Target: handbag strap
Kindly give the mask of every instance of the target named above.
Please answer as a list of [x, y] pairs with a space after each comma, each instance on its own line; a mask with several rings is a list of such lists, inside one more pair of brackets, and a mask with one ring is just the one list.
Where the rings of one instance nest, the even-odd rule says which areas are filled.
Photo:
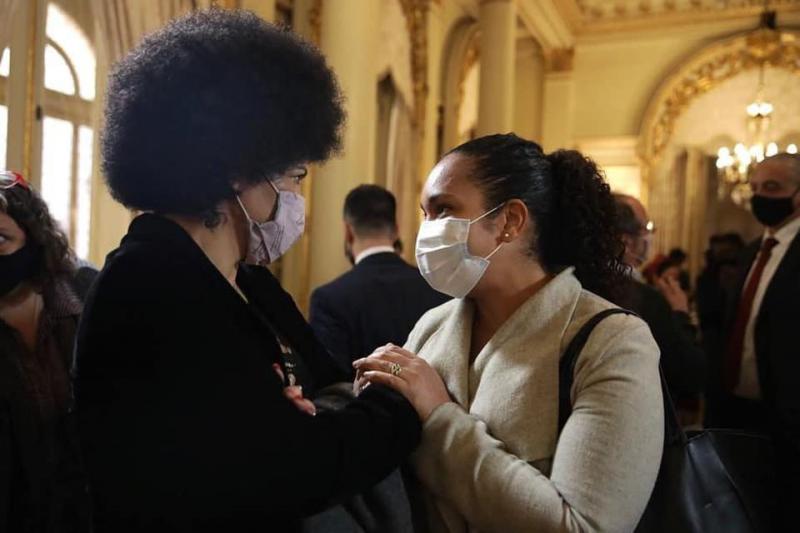
[[[572, 412], [572, 405], [570, 395], [572, 387], [576, 363], [585, 344], [597, 324], [607, 317], [616, 314], [624, 314], [638, 316], [632, 311], [620, 308], [612, 308], [601, 311], [589, 319], [581, 328], [570, 342], [561, 357], [559, 364], [559, 418], [558, 433], [560, 434]], [[665, 446], [679, 442], [685, 442], [687, 438], [678, 421], [677, 416], [663, 373], [659, 366], [659, 371], [664, 407], [665, 431]]]

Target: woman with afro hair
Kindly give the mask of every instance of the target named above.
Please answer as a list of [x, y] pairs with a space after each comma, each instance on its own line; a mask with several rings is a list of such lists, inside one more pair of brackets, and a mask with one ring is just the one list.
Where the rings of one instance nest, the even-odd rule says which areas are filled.
[[289, 32], [275, 28], [248, 12], [212, 9], [180, 18], [148, 37], [114, 67], [108, 90], [101, 158], [109, 188], [117, 200], [138, 214], [118, 248], [110, 253], [87, 300], [77, 342], [76, 405], [97, 531], [290, 531], [300, 529], [300, 519], [377, 482], [397, 467], [418, 442], [420, 425], [411, 404], [389, 388], [374, 387], [342, 410], [317, 414], [307, 395], [344, 377], [315, 338], [293, 301], [264, 266], [276, 260], [303, 234], [305, 205], [299, 189], [308, 163], [325, 161], [338, 147], [344, 117], [336, 79], [319, 52]]
[[637, 317], [618, 312], [596, 323], [572, 368], [565, 366], [565, 390], [560, 390], [560, 359], [583, 326], [622, 302], [626, 276], [621, 260], [624, 247], [617, 231], [615, 202], [597, 166], [576, 151], [562, 150], [547, 154], [536, 144], [511, 134], [482, 137], [465, 143], [444, 156], [430, 173], [421, 195], [425, 218], [418, 236], [416, 254], [422, 274], [433, 287], [456, 298], [422, 316], [403, 348], [389, 346], [355, 363], [365, 381], [390, 385], [411, 399], [423, 424], [421, 443], [414, 455], [414, 465], [424, 498], [428, 530], [435, 532], [633, 531], [645, 509], [658, 474], [664, 435], [658, 349], [646, 324]]

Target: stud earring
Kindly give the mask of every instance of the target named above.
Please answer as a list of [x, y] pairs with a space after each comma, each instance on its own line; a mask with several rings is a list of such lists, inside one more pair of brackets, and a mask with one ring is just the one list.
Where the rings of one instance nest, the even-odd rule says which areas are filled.
[[508, 239], [510, 238], [510, 234], [508, 233], [504, 233], [504, 238]]

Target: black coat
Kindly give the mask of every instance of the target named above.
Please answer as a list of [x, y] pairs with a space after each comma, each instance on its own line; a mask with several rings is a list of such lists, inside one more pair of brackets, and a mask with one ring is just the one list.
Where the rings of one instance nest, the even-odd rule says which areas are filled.
[[[73, 346], [84, 295], [97, 271], [83, 266], [70, 278], [60, 278], [49, 283], [43, 288], [44, 307], [40, 321], [38, 348], [35, 354], [25, 349], [16, 331], [0, 319], [0, 531], [19, 533], [88, 533], [90, 505], [86, 493], [86, 482], [69, 398], [57, 400], [54, 393], [56, 383], [68, 383], [73, 361]], [[41, 397], [37, 398], [31, 387], [33, 373], [38, 375]]]
[[241, 266], [236, 281], [251, 303], [246, 304], [188, 235], [176, 223], [149, 213], [134, 220], [120, 247], [110, 254], [87, 300], [78, 336], [76, 397], [78, 418], [94, 504], [96, 532], [172, 530], [177, 531], [280, 531], [297, 529], [299, 518], [382, 479], [408, 455], [419, 439], [420, 425], [414, 410], [404, 399], [387, 389], [372, 387], [343, 410], [312, 417], [301, 412], [282, 395], [283, 384], [271, 367], [280, 360], [279, 346], [263, 317], [290, 342], [307, 365], [313, 383], [305, 382], [305, 394], [342, 378], [289, 296], [265, 268]]
[[[755, 353], [761, 394], [769, 419], [766, 423], [775, 439], [779, 470], [786, 486], [780, 492], [792, 503], [800, 502], [800, 233], [794, 238], [766, 290], [756, 320], [754, 334]], [[738, 287], [727, 309], [726, 330], [717, 348], [709, 391], [710, 411], [709, 415], [712, 421], [717, 418], [730, 419], [726, 412], [725, 398], [721, 383], [727, 344], [745, 282], [761, 246], [761, 239], [746, 247], [741, 261]]]
[[662, 294], [655, 289], [637, 281], [631, 279], [629, 300], [629, 307], [647, 323], [661, 352], [660, 364], [671, 393], [674, 399], [696, 395], [703, 391], [706, 381], [706, 371], [707, 363], [705, 351], [698, 342], [696, 329], [686, 313], [673, 311]]
[[432, 289], [416, 268], [408, 264], [397, 254], [387, 252], [366, 257], [352, 269], [333, 281], [318, 288], [312, 293], [310, 311], [310, 323], [320, 341], [327, 347], [341, 366], [351, 372], [352, 361], [370, 354], [376, 347], [391, 343], [402, 346], [416, 323], [425, 312], [447, 301], [449, 297]]

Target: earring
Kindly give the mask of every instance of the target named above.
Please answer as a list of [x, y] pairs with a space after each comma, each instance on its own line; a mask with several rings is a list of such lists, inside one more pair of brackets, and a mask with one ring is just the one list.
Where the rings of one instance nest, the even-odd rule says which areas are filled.
[[509, 239], [510, 238], [510, 234], [506, 232], [507, 233], [503, 233], [505, 234], [503, 235], [505, 239]]

